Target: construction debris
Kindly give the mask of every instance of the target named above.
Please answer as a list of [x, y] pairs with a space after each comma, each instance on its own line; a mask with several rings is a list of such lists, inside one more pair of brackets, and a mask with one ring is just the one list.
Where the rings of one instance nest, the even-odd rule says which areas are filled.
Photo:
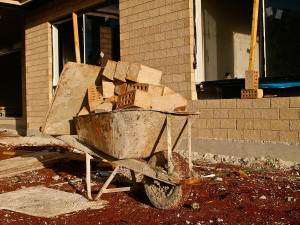
[[139, 108], [169, 111], [186, 111], [187, 100], [168, 87], [161, 84], [160, 83], [162, 72], [140, 64], [125, 62], [115, 62], [109, 59], [99, 80], [102, 80], [102, 84], [98, 86], [88, 88], [88, 106], [84, 106], [77, 115], [85, 115], [89, 112], [93, 113], [108, 112], [114, 110], [130, 108]]

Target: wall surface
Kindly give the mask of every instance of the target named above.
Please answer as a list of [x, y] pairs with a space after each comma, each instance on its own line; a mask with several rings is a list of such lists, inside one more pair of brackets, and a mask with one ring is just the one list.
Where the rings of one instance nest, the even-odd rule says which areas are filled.
[[26, 107], [27, 115], [27, 134], [35, 134], [39, 133], [39, 128], [44, 121], [52, 98], [52, 54], [51, 21], [59, 19], [68, 16], [71, 18], [71, 13], [79, 10], [83, 10], [100, 3], [105, 2], [102, 0], [75, 1], [67, 0], [53, 0], [34, 9], [27, 12], [25, 18], [25, 46], [26, 86], [27, 108]]
[[189, 99], [196, 99], [195, 83], [193, 65], [194, 58], [193, 53], [193, 0], [155, 0], [151, 1], [129, 0], [120, 0], [120, 30], [121, 60], [132, 62], [137, 62], [157, 69], [163, 71], [162, 83], [173, 89]]

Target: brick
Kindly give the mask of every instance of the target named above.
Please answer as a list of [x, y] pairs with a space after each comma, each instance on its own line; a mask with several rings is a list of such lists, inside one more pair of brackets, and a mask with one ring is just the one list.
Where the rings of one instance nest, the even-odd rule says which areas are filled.
[[162, 96], [163, 88], [162, 86], [153, 85], [149, 84], [135, 83], [128, 83], [126, 92], [127, 91], [128, 92], [135, 90], [140, 90], [144, 91], [148, 93], [152, 96]]
[[199, 129], [199, 137], [202, 138], [213, 138], [213, 134], [212, 129]]
[[292, 109], [280, 109], [280, 119], [299, 119], [299, 115], [300, 111], [299, 109], [295, 109], [291, 108]]
[[270, 130], [271, 128], [271, 120], [264, 120], [258, 119], [260, 120], [253, 120], [254, 124], [254, 129], [257, 130]]
[[300, 133], [300, 120], [290, 120], [290, 130], [293, 131], [299, 131]]
[[249, 108], [253, 108], [253, 100], [251, 99], [237, 99], [237, 108], [243, 108], [241, 109]]
[[117, 62], [110, 60], [108, 60], [106, 65], [103, 71], [102, 75], [109, 79], [109, 80], [113, 80], [114, 79], [114, 75], [116, 70], [117, 64]]
[[259, 109], [245, 109], [245, 118], [248, 119], [257, 119], [261, 118], [261, 110]]
[[271, 98], [271, 108], [289, 108], [289, 103], [290, 98], [286, 97], [282, 98], [278, 97], [273, 97], [275, 98]]
[[261, 140], [264, 141], [268, 141], [275, 142], [279, 141], [279, 132], [277, 131], [272, 131], [262, 130], [261, 133]]
[[117, 103], [118, 101], [118, 96], [113, 96], [104, 100], [104, 103]]
[[114, 93], [118, 95], [124, 94], [126, 91], [127, 87], [127, 83], [125, 83], [121, 81], [117, 82], [115, 82], [115, 86]]
[[260, 131], [258, 130], [244, 130], [244, 139], [247, 140], [260, 140]]
[[289, 120], [271, 120], [271, 130], [288, 130], [290, 129], [290, 125]]
[[213, 138], [222, 139], [227, 139], [228, 137], [228, 133], [226, 129], [213, 129]]
[[253, 108], [270, 108], [271, 106], [271, 102], [270, 98], [264, 98], [260, 99], [254, 99], [253, 102]]
[[221, 99], [221, 108], [232, 109], [236, 108], [236, 99]]
[[111, 81], [103, 77], [102, 80], [102, 92], [103, 98], [109, 98], [113, 96], [114, 96], [115, 85], [114, 82]]
[[242, 89], [241, 92], [241, 98], [244, 99], [259, 99], [263, 98], [263, 90], [261, 89], [256, 89], [246, 90]]
[[128, 70], [128, 75], [127, 73], [126, 79], [140, 83], [146, 83], [155, 85], [159, 85], [160, 84], [162, 72], [158, 70], [139, 64], [135, 63], [131, 63]]
[[121, 81], [126, 82], [126, 77], [130, 63], [128, 62], [118, 61], [114, 75], [114, 78]]
[[290, 107], [293, 108], [300, 108], [300, 97], [290, 97]]
[[218, 118], [223, 119], [229, 118], [229, 113], [227, 109], [214, 109], [213, 114], [214, 112], [214, 118]]
[[221, 123], [219, 119], [207, 119], [207, 125], [206, 123], [207, 128], [220, 128], [221, 127]]
[[237, 122], [237, 129], [243, 129], [241, 130], [248, 129], [253, 129], [253, 120], [244, 119], [242, 120], [243, 119], [238, 119]]
[[298, 132], [284, 131], [280, 131], [280, 142], [285, 142], [298, 143], [299, 141], [299, 134]]
[[152, 99], [151, 107], [152, 109], [161, 110], [173, 111], [175, 109], [179, 107], [186, 107], [187, 105], [187, 100], [180, 95], [178, 94], [173, 94], [175, 95], [159, 96], [160, 97], [153, 96]]
[[279, 119], [279, 109], [261, 109], [261, 118], [264, 119]]
[[258, 89], [258, 84], [259, 72], [256, 70], [246, 70], [245, 73], [245, 88], [246, 90], [253, 89]]
[[214, 108], [220, 108], [221, 106], [221, 100], [206, 100], [207, 102], [207, 108], [213, 109]]
[[245, 139], [244, 138], [244, 130], [229, 129], [228, 132], [228, 139], [241, 140]]
[[200, 118], [207, 119], [212, 119], [213, 117], [213, 110], [206, 109], [202, 109], [198, 111], [200, 112]]
[[245, 118], [244, 111], [243, 109], [230, 109], [228, 110], [229, 116], [229, 118], [232, 119], [241, 119]]
[[102, 103], [103, 102], [102, 87], [103, 86], [96, 86], [94, 87], [89, 87], [88, 90], [88, 101], [90, 109], [90, 111], [93, 111], [95, 107], [96, 107]]
[[221, 128], [230, 129], [236, 129], [236, 120], [234, 119], [221, 119]]
[[132, 107], [138, 107], [146, 109], [150, 109], [151, 105], [151, 95], [146, 92], [139, 90], [133, 90], [135, 91], [128, 92], [122, 95], [119, 95], [118, 97], [118, 101], [116, 107], [116, 109], [120, 109]]

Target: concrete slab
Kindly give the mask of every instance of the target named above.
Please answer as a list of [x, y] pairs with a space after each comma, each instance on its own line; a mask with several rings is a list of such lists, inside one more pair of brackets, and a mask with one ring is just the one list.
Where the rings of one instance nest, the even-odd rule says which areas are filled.
[[48, 188], [47, 187], [37, 186], [38, 187], [33, 187], [21, 189], [16, 191], [5, 193], [0, 195], [0, 209], [5, 209], [22, 213], [33, 216], [48, 218], [64, 214], [86, 209], [92, 207], [103, 205], [109, 203], [103, 200], [95, 201], [90, 201], [81, 195]]

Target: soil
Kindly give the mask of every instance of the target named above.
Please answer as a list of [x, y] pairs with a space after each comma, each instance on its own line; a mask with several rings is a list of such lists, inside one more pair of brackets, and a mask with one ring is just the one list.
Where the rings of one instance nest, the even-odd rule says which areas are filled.
[[[263, 165], [267, 170], [245, 167], [222, 163], [213, 163], [205, 161], [194, 161], [194, 170], [200, 175], [218, 174], [218, 177], [206, 178], [198, 185], [193, 185], [191, 193], [185, 204], [177, 210], [160, 210], [153, 207], [143, 190], [136, 192], [124, 192], [102, 195], [102, 199], [109, 201], [109, 204], [102, 207], [89, 209], [63, 215], [48, 219], [35, 217], [7, 210], [0, 210], [0, 224], [110, 224], [228, 224], [299, 224], [300, 218], [300, 196], [299, 169], [285, 170], [272, 169], [272, 165]], [[12, 177], [0, 179], [0, 194], [26, 187], [41, 185], [46, 187], [87, 196], [85, 185], [85, 162], [59, 162], [53, 167], [25, 173]], [[110, 168], [99, 168], [96, 164], [92, 164], [93, 178], [92, 186], [93, 196], [100, 189], [111, 170]], [[14, 151], [14, 149], [34, 150], [67, 151], [56, 146], [40, 147], [0, 146], [0, 160], [11, 157], [1, 154], [5, 151]], [[109, 187], [119, 187], [128, 185], [129, 179], [121, 174]], [[125, 176], [128, 171], [121, 169]], [[103, 177], [98, 177], [100, 173]]]

